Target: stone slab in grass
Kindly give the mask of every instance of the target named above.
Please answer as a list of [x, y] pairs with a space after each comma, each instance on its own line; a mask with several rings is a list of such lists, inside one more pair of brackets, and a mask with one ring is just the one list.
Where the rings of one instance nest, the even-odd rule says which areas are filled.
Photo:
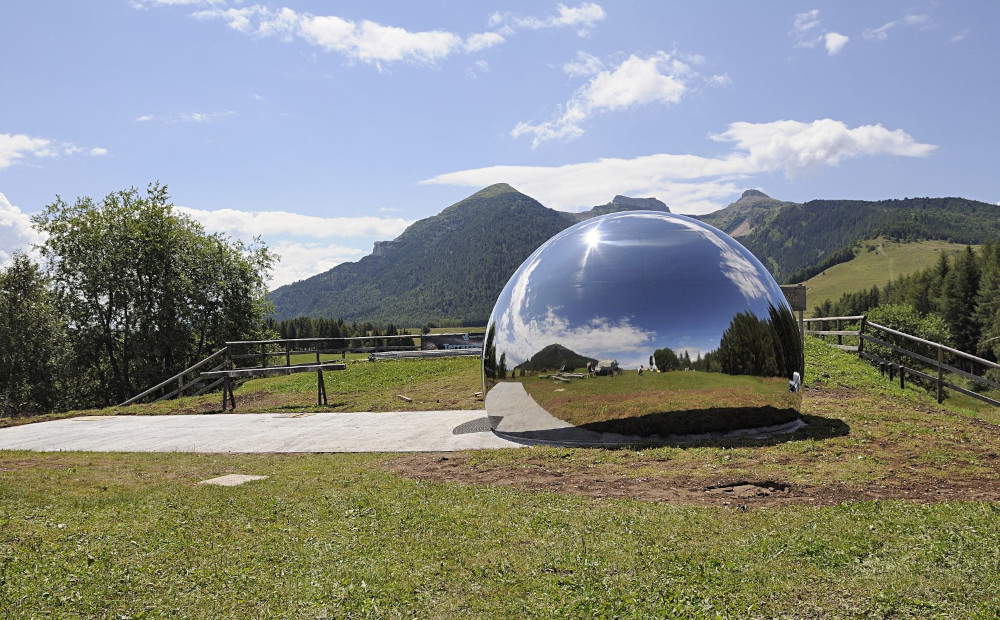
[[197, 484], [202, 484], [222, 486], [237, 486], [251, 481], [267, 479], [267, 476], [255, 475], [229, 474], [218, 477], [201, 481]]

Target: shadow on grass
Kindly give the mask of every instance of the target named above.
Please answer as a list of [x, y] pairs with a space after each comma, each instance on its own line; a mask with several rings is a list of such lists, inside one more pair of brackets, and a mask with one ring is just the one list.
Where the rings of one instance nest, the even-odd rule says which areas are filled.
[[[505, 432], [501, 435], [515, 441], [582, 447], [624, 448], [629, 449], [652, 446], [671, 447], [759, 447], [804, 440], [823, 440], [850, 434], [850, 426], [842, 420], [813, 415], [801, 415], [794, 410], [769, 407], [748, 409], [744, 407], [655, 413], [633, 418], [589, 423], [574, 427], [537, 430], [520, 433]], [[805, 424], [796, 429], [792, 426], [799, 420]]]
[[[584, 424], [580, 428], [599, 433], [611, 433], [630, 436], [648, 437], [654, 434], [662, 437], [664, 441], [654, 441], [658, 445], [682, 447], [695, 445], [721, 447], [754, 446], [765, 446], [807, 439], [820, 440], [849, 435], [850, 426], [840, 419], [811, 415], [801, 415], [794, 410], [769, 407], [754, 408], [722, 408], [649, 414], [636, 418]], [[753, 430], [785, 426], [800, 419], [805, 425], [792, 432]]]

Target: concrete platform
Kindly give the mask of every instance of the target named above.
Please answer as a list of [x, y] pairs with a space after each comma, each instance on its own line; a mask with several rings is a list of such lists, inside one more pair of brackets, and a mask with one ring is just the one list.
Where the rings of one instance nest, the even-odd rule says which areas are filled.
[[484, 410], [461, 410], [456, 411], [277, 414], [234, 414], [135, 416], [87, 416], [0, 429], [0, 450], [146, 452], [262, 453], [287, 452], [401, 452], [446, 451], [519, 447], [524, 445], [500, 438], [489, 431]]

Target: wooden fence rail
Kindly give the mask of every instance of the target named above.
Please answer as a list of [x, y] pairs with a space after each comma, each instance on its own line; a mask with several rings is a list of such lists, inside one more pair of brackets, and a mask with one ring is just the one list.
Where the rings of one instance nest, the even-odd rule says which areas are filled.
[[[868, 320], [865, 315], [851, 316], [822, 317], [804, 319], [805, 324], [818, 324], [819, 329], [805, 329], [806, 334], [820, 336], [835, 336], [838, 343], [828, 343], [840, 349], [858, 353], [859, 357], [872, 362], [893, 381], [898, 377], [901, 387], [905, 386], [906, 375], [922, 379], [936, 387], [938, 403], [943, 401], [945, 387], [1000, 408], [1000, 401], [958, 385], [946, 379], [945, 374], [962, 377], [980, 385], [1000, 390], [1000, 383], [988, 377], [971, 372], [973, 363], [989, 369], [1000, 369], [1000, 364], [948, 346], [912, 335]], [[878, 356], [865, 348], [865, 342], [884, 347], [894, 352], [925, 364], [936, 370], [936, 376]], [[889, 341], [893, 336], [929, 347], [937, 353], [934, 357], [922, 354]], [[945, 354], [963, 359], [971, 363], [969, 372], [945, 361]], [[844, 345], [843, 340], [844, 336], [857, 338], [857, 345]], [[858, 330], [840, 329], [846, 324], [858, 323]], [[836, 329], [825, 329], [831, 321]]]
[[[382, 351], [412, 351], [420, 348], [415, 342], [423, 337], [454, 337], [467, 335], [480, 335], [480, 331], [430, 334], [403, 334], [387, 336], [324, 337], [225, 342], [226, 346], [193, 365], [123, 402], [118, 406], [127, 406], [151, 397], [156, 401], [187, 395], [200, 395], [225, 383], [226, 375], [230, 378], [250, 376], [254, 373], [223, 374], [227, 371], [243, 369], [261, 369], [263, 374], [300, 372], [301, 367], [321, 364], [321, 355], [342, 355], [345, 359], [347, 353], [370, 353]], [[304, 355], [315, 356], [315, 360], [293, 364], [292, 355]], [[273, 366], [269, 361], [275, 357], [284, 358], [282, 366]], [[406, 339], [411, 344], [388, 344]], [[256, 364], [246, 364], [246, 360], [253, 360]], [[226, 386], [231, 393], [231, 385]]]
[[[142, 392], [122, 403], [118, 406], [126, 406], [138, 402], [145, 397], [153, 394], [170, 385], [177, 385], [176, 389], [154, 400], [161, 400], [180, 395], [201, 381], [200, 376], [192, 381], [185, 381], [185, 376], [198, 371], [206, 365], [226, 354], [229, 347], [224, 347], [200, 361], [158, 384]], [[216, 366], [213, 370], [221, 368], [226, 362]], [[210, 388], [205, 388], [195, 393], [199, 394]]]

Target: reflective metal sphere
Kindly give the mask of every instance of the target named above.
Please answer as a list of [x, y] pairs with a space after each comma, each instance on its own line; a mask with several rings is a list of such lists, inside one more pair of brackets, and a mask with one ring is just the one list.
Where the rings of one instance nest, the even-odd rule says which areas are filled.
[[761, 263], [741, 245], [720, 230], [692, 218], [652, 211], [632, 211], [588, 219], [552, 237], [522, 264], [501, 292], [488, 324], [483, 359], [484, 395], [491, 426], [498, 435], [520, 441], [577, 445], [613, 445], [665, 442], [678, 435], [722, 432], [787, 424], [799, 418], [802, 347], [798, 326], [779, 286]]

